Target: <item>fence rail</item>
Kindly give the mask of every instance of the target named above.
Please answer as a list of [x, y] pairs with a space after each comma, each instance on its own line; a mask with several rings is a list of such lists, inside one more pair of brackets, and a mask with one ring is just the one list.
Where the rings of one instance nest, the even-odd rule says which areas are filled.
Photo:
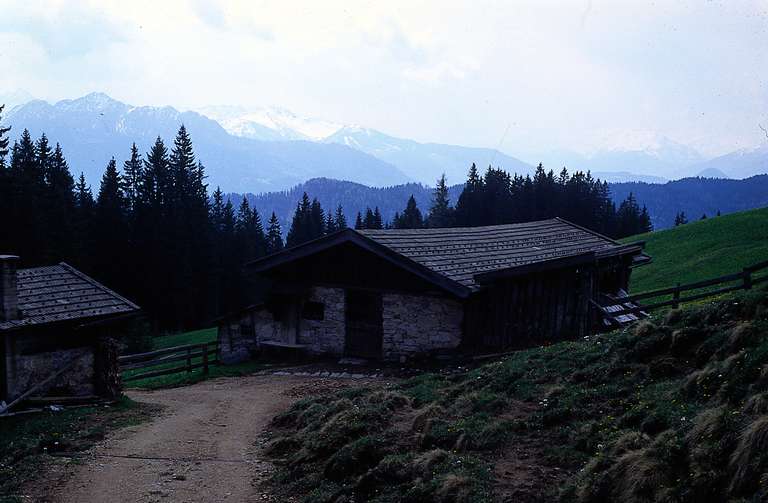
[[[204, 374], [208, 374], [210, 365], [219, 364], [219, 351], [218, 342], [215, 342], [177, 346], [149, 352], [119, 356], [118, 361], [121, 373], [128, 371], [140, 369], [146, 369], [161, 366], [157, 369], [128, 375], [123, 377], [123, 381], [126, 382], [184, 372], [190, 372], [201, 367]], [[183, 365], [174, 366], [169, 368], [167, 364], [184, 361]]]
[[[640, 300], [657, 298], [672, 295], [671, 299], [651, 303], [609, 312], [600, 307], [605, 316], [612, 318], [624, 315], [647, 311], [668, 306], [678, 307], [682, 303], [689, 302], [737, 290], [747, 290], [760, 283], [768, 281], [768, 275], [755, 278], [753, 274], [768, 268], [768, 260], [744, 268], [739, 272], [688, 284], [678, 284], [674, 286], [640, 293], [621, 298], [621, 304], [636, 303]], [[740, 283], [715, 289], [683, 296], [683, 292], [736, 282], [740, 280]]]

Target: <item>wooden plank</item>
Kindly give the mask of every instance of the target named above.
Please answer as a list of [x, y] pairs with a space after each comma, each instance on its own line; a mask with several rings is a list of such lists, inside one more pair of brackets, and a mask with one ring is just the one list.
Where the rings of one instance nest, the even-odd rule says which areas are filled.
[[[157, 356], [165, 355], [189, 349], [199, 349], [203, 344], [191, 344], [189, 345], [182, 345], [149, 352], [127, 355], [118, 357], [118, 362], [125, 363], [137, 361]], [[218, 345], [217, 341], [212, 342], [208, 345]]]
[[726, 282], [735, 281], [743, 279], [743, 274], [740, 272], [694, 283], [685, 284], [677, 286], [646, 292], [628, 296], [625, 300], [628, 301], [636, 301], [642, 299], [674, 294], [675, 291], [684, 291], [711, 286]]
[[685, 297], [679, 298], [647, 305], [639, 306], [635, 308], [630, 308], [619, 311], [612, 312], [611, 315], [614, 317], [627, 314], [650, 310], [673, 305], [677, 303], [683, 303], [701, 299], [721, 294], [743, 289], [743, 285], [738, 285], [736, 286], [728, 287], [715, 290]]
[[765, 261], [745, 267], [744, 270], [750, 272], [755, 272], [764, 269], [768, 268], [768, 261]]
[[[164, 369], [156, 371], [147, 372], [130, 376], [122, 379], [126, 382], [155, 377], [184, 372], [189, 368], [190, 370], [192, 369], [203, 368], [204, 364], [200, 363], [198, 364], [194, 364], [190, 367], [185, 365], [181, 367], [177, 367], [170, 369]], [[207, 364], [218, 363], [218, 361], [209, 362]]]
[[[173, 362], [187, 360], [188, 364], [191, 363], [192, 358], [202, 357], [205, 354], [201, 351], [193, 353], [189, 352], [174, 354], [156, 359], [128, 364], [119, 366], [121, 371], [131, 370], [150, 367]], [[207, 354], [212, 354], [216, 353], [216, 349], [209, 349]]]

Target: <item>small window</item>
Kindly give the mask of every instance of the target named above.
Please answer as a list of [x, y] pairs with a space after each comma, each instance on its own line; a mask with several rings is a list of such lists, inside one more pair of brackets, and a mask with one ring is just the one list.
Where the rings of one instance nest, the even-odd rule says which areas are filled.
[[306, 302], [303, 306], [302, 317], [303, 319], [310, 320], [320, 321], [324, 320], [324, 304], [320, 302]]

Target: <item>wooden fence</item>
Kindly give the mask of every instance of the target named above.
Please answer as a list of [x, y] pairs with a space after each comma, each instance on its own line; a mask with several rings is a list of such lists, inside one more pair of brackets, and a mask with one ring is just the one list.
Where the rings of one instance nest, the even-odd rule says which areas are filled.
[[[669, 306], [676, 308], [682, 303], [693, 301], [732, 291], [750, 289], [757, 284], [768, 281], [768, 275], [755, 277], [754, 273], [768, 269], [768, 260], [746, 267], [740, 272], [688, 284], [679, 284], [675, 286], [641, 293], [620, 298], [620, 302], [625, 305], [631, 303], [637, 306], [609, 312], [603, 309], [605, 315], [613, 318], [624, 315], [637, 313]], [[683, 296], [683, 293], [735, 282], [739, 283]], [[641, 305], [637, 301], [649, 299], [654, 299], [671, 295], [671, 299]]]
[[[125, 382], [184, 372], [190, 372], [201, 367], [204, 374], [209, 373], [209, 366], [219, 363], [219, 351], [218, 342], [202, 343], [172, 347], [144, 353], [120, 356], [118, 360], [121, 372], [139, 369], [146, 369], [161, 366], [161, 368], [135, 374], [124, 375], [123, 380]], [[171, 366], [167, 365], [176, 362], [185, 362], [181, 365]]]

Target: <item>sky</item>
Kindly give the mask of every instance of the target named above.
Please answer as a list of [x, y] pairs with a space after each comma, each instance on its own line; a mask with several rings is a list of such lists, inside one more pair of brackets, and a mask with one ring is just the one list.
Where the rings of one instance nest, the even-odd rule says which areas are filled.
[[495, 1], [260, 1], [207, 2], [202, 0], [60, 1], [0, 0], [0, 93], [21, 89], [49, 101], [78, 97], [96, 90], [133, 105], [169, 105], [184, 109], [209, 105], [278, 106], [303, 114], [346, 124], [357, 124], [416, 140], [499, 148], [510, 154], [562, 149], [585, 153], [602, 148], [632, 148], [661, 134], [711, 156], [768, 142], [759, 125], [768, 126], [768, 0], [688, 1], [561, 0]]

